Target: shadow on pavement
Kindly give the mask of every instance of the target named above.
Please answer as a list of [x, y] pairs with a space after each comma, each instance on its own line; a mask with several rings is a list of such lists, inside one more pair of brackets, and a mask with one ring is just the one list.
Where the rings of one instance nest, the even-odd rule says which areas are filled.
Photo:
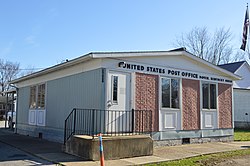
[[[62, 145], [61, 143], [49, 141], [35, 137], [27, 136], [16, 134], [12, 131], [10, 129], [0, 128], [0, 142], [9, 145], [32, 155], [48, 161], [56, 163], [67, 162], [74, 162], [87, 161], [83, 159], [63, 152], [62, 151]], [[16, 157], [22, 158], [23, 157], [25, 158], [25, 156], [20, 156], [16, 155], [18, 156], [12, 156], [13, 158]]]

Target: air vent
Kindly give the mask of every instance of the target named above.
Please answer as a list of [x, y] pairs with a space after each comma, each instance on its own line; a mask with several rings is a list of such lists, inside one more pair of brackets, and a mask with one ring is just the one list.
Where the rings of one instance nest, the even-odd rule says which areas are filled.
[[190, 144], [190, 138], [183, 138], [182, 140], [182, 144]]

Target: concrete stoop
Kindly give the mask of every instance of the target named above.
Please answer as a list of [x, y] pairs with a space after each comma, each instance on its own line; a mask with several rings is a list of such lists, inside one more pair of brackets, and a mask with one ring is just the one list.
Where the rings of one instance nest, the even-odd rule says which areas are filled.
[[[135, 135], [133, 136], [121, 136], [103, 137], [103, 144], [105, 160], [118, 159], [132, 157], [153, 155], [153, 141], [150, 136], [142, 135]], [[99, 160], [100, 158], [99, 146], [99, 142], [98, 138], [91, 139], [93, 138], [89, 136], [79, 135], [75, 135], [70, 138], [66, 143], [64, 148], [64, 152], [81, 157], [88, 160]]]

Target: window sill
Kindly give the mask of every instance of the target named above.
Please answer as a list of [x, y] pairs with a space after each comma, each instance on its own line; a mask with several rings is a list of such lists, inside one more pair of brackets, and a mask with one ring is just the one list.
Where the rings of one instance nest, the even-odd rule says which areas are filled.
[[218, 110], [216, 109], [202, 109], [202, 111], [212, 112], [216, 112]]
[[180, 108], [161, 108], [161, 111], [180, 111]]

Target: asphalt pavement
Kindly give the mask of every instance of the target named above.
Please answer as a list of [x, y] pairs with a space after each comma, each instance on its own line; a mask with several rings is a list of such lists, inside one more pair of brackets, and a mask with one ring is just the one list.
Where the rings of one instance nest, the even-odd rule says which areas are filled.
[[[154, 152], [153, 156], [148, 156], [129, 158], [122, 159], [116, 160], [109, 160], [105, 161], [105, 166], [113, 166], [134, 165], [138, 165], [150, 163], [156, 163], [164, 161], [168, 161], [180, 159], [207, 154], [214, 153], [243, 149], [250, 148], [250, 141], [248, 142], [226, 142], [224, 143], [220, 142], [216, 142], [199, 144], [195, 144], [175, 146], [162, 147], [154, 148]], [[55, 164], [81, 166], [96, 166], [100, 165], [99, 161], [86, 161], [81, 158], [68, 154], [62, 152], [62, 144], [41, 139], [17, 134], [14, 134], [11, 130], [0, 128], [0, 142], [9, 145], [36, 157], [50, 162]], [[12, 161], [10, 157], [8, 161]]]
[[25, 152], [8, 145], [0, 142], [0, 166], [10, 166], [8, 165], [17, 166], [23, 166], [40, 165], [44, 165], [49, 166], [56, 165], [51, 162], [49, 162], [40, 158], [38, 158]]

